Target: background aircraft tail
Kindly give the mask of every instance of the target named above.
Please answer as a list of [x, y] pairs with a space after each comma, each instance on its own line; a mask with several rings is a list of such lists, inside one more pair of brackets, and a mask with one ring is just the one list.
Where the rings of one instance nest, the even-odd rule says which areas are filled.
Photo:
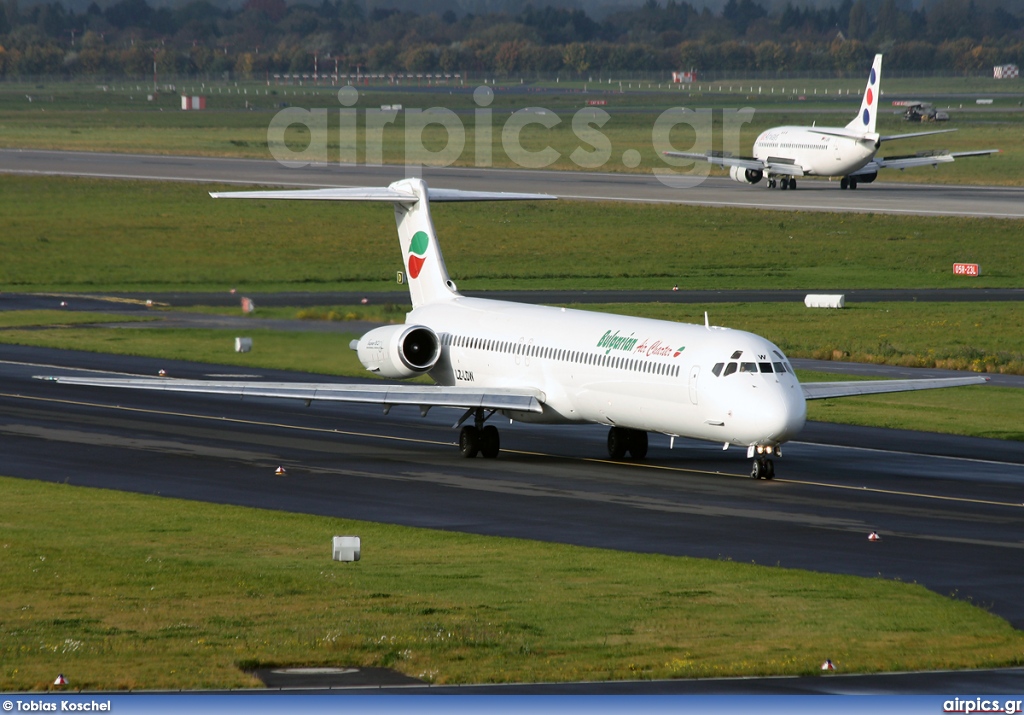
[[880, 101], [880, 80], [882, 60], [882, 54], [876, 54], [874, 58], [858, 115], [847, 125], [847, 129], [868, 134], [876, 134], [876, 123], [878, 106]]
[[214, 198], [327, 200], [381, 201], [393, 203], [403, 258], [405, 276], [409, 287], [413, 308], [430, 303], [448, 300], [458, 296], [455, 285], [450, 279], [438, 244], [429, 209], [430, 201], [544, 200], [557, 198], [551, 195], [453, 190], [449, 189], [429, 189], [422, 179], [406, 179], [393, 183], [387, 187], [267, 191], [221, 192], [209, 194]]

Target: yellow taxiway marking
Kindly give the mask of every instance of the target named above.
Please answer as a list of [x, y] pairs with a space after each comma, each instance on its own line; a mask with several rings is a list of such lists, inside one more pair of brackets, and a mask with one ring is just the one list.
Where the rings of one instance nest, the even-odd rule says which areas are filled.
[[[407, 437], [270, 422], [143, 408], [138, 408], [55, 398], [49, 398], [6, 393], [0, 393], [2, 397], [42, 402], [90, 407], [144, 414], [160, 415], [266, 427], [273, 427], [308, 432], [373, 438], [407, 443], [443, 446], [456, 446], [456, 442]], [[932, 494], [809, 481], [776, 478], [768, 481], [781, 484], [789, 484], [839, 490], [902, 496], [948, 502], [1022, 508], [1024, 504], [937, 495]], [[751, 479], [749, 475], [672, 466], [594, 458], [567, 457], [545, 453], [521, 450], [502, 450], [509, 453], [530, 456], [552, 457], [584, 462], [690, 474]]]

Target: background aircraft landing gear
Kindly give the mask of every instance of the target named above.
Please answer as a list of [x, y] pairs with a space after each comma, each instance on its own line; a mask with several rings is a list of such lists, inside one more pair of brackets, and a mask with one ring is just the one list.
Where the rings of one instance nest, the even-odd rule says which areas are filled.
[[761, 479], [770, 480], [775, 477], [773, 460], [766, 458], [760, 457], [755, 459], [752, 466], [751, 477], [754, 479]]
[[774, 189], [777, 187], [777, 183], [778, 183], [776, 179], [769, 179], [766, 183], [766, 188], [770, 189]]
[[624, 459], [627, 451], [634, 460], [643, 460], [646, 456], [649, 444], [648, 435], [646, 431], [615, 427], [610, 427], [607, 444], [609, 457], [614, 460]]
[[487, 458], [496, 458], [500, 450], [500, 437], [497, 428], [492, 425], [483, 426], [484, 416], [482, 410], [478, 410], [475, 415], [474, 425], [467, 425], [462, 427], [459, 438], [459, 447], [461, 455], [466, 458], [475, 458], [478, 453]]

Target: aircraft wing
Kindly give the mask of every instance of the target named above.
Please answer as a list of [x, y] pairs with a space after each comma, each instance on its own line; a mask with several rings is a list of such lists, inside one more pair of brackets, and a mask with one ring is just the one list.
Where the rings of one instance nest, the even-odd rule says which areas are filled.
[[954, 132], [958, 130], [952, 127], [951, 129], [933, 130], [919, 132], [898, 134], [896, 135], [884, 135], [879, 137], [880, 142], [890, 141], [917, 137], [945, 133]]
[[997, 153], [1001, 150], [981, 150], [965, 152], [942, 153], [908, 156], [900, 156], [885, 158], [876, 158], [857, 171], [850, 175], [855, 177], [875, 173], [880, 169], [902, 169], [924, 166], [937, 166], [938, 164], [951, 163], [957, 158], [976, 156], [985, 156]]
[[717, 154], [706, 154], [682, 152], [675, 152], [667, 151], [662, 153], [666, 156], [690, 159], [700, 161], [706, 161], [715, 165], [730, 167], [735, 166], [740, 167], [745, 169], [765, 171], [769, 167], [759, 159], [729, 156], [725, 156]]
[[985, 383], [990, 379], [981, 375], [965, 377], [898, 380], [879, 380], [801, 383], [806, 400], [811, 400], [909, 391], [944, 388]]
[[432, 385], [409, 385], [345, 383], [258, 382], [191, 380], [163, 378], [96, 378], [35, 376], [35, 378], [64, 384], [250, 397], [295, 399], [309, 402], [315, 400], [323, 401], [379, 404], [387, 406], [410, 405], [422, 408], [437, 407], [477, 408], [531, 412], [542, 412], [542, 404], [546, 398], [542, 391], [531, 388], [492, 388], [452, 387]]

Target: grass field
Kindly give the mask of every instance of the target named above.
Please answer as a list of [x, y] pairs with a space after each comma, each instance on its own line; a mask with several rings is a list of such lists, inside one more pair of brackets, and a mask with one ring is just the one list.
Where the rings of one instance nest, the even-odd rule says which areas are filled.
[[[521, 148], [534, 153], [550, 145], [559, 155], [551, 168], [641, 171], [668, 167], [651, 138], [656, 119], [670, 106], [715, 110], [710, 139], [712, 148], [723, 149], [722, 109], [754, 108], [753, 121], [743, 125], [735, 150], [748, 155], [755, 136], [768, 127], [792, 123], [845, 124], [856, 113], [863, 82], [859, 80], [743, 81], [703, 84], [686, 91], [625, 84], [623, 93], [609, 91], [609, 84], [589, 84], [585, 94], [580, 84], [537, 86], [532, 93], [515, 86], [497, 90], [491, 111], [490, 163], [480, 164], [475, 157], [478, 131], [487, 124], [475, 116], [476, 105], [469, 90], [362, 88], [359, 102], [358, 161], [372, 161], [377, 151], [367, 152], [366, 111], [397, 103], [408, 109], [445, 108], [455, 112], [465, 132], [465, 145], [455, 162], [460, 165], [518, 166], [534, 159], [507, 149], [501, 132], [512, 112], [527, 107], [542, 107], [561, 120], [555, 127], [528, 126], [521, 135]], [[327, 161], [337, 161], [342, 147], [353, 145], [348, 135], [339, 134], [337, 87], [276, 87], [257, 82], [209, 86], [185, 82], [179, 91], [208, 94], [210, 111], [182, 113], [178, 91], [152, 93], [145, 83], [112, 83], [103, 89], [93, 84], [9, 85], [0, 88], [0, 146], [195, 155], [270, 158], [267, 131], [272, 119], [285, 106], [328, 109]], [[888, 96], [935, 100], [936, 106], [950, 110], [954, 134], [903, 141], [886, 147], [881, 156], [931, 150], [1002, 149], [1002, 154], [990, 159], [965, 159], [935, 171], [927, 169], [882, 173], [886, 180], [948, 183], [1021, 184], [1024, 166], [1024, 137], [1020, 129], [1020, 93], [1012, 94], [1016, 85], [977, 79], [972, 87], [957, 81], [920, 80], [895, 83]], [[446, 163], [452, 159], [430, 156], [449, 144], [448, 131], [435, 124], [423, 131], [423, 153], [406, 149], [406, 111], [384, 127], [379, 159], [386, 163]], [[599, 132], [607, 138], [609, 155], [595, 156], [595, 143], [587, 141], [586, 129], [573, 129], [572, 116], [592, 97], [609, 103], [599, 108], [610, 116]], [[918, 130], [887, 110], [879, 116], [879, 132], [893, 134]], [[677, 150], [692, 148], [698, 133], [683, 124], [666, 135]], [[293, 149], [305, 148], [310, 136], [296, 127], [287, 135]], [[994, 103], [981, 109], [972, 103], [979, 92], [988, 92]], [[624, 161], [623, 152], [638, 151], [639, 164]], [[573, 150], [586, 152], [573, 159]]]
[[[242, 669], [266, 665], [333, 665], [384, 666], [435, 683], [601, 680], [820, 673], [820, 662], [829, 657], [842, 672], [927, 670], [1020, 665], [1024, 635], [980, 608], [939, 596], [918, 585], [717, 561], [627, 553], [272, 512], [0, 477], [4, 574], [0, 589], [0, 691], [43, 690], [62, 672], [76, 689], [250, 688], [259, 684]], [[361, 561], [344, 565], [329, 559], [332, 535], [357, 534], [362, 540]]]
[[[451, 275], [463, 289], [667, 289], [674, 284], [693, 289], [778, 288], [843, 291], [855, 288], [1024, 287], [1024, 254], [1019, 249], [1020, 223], [1010, 220], [913, 217], [865, 214], [788, 213], [696, 207], [562, 201], [495, 205], [443, 204], [432, 209]], [[211, 201], [206, 187], [168, 183], [0, 176], [0, 208], [5, 230], [0, 236], [0, 291], [170, 291], [393, 290], [401, 264], [391, 207], [354, 203]], [[954, 277], [951, 265], [958, 260], [981, 264], [981, 278]], [[624, 243], [623, 236], [640, 237]]]

